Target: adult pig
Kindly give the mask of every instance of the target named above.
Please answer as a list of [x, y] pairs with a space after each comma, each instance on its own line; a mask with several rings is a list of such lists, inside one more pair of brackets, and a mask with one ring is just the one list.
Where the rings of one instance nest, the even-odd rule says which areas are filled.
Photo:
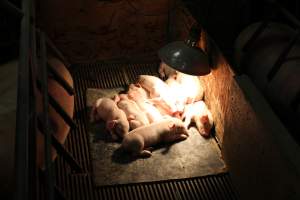
[[[50, 94], [63, 109], [70, 118], [73, 118], [74, 106], [74, 95], [70, 95], [56, 80], [49, 76], [48, 79], [48, 90]], [[51, 128], [53, 132], [53, 136], [56, 138], [59, 143], [64, 144], [65, 141], [70, 131], [70, 127], [56, 111], [52, 106], [48, 106], [49, 117], [49, 121]], [[48, 62], [49, 66], [54, 70], [73, 88], [73, 81], [72, 77], [70, 73], [64, 64], [58, 59], [52, 55], [48, 55]], [[36, 136], [36, 160], [37, 164], [40, 168], [44, 168], [44, 136], [38, 128]], [[36, 109], [38, 117], [42, 116], [43, 108], [42, 104], [43, 100], [42, 95], [38, 89], [35, 84], [36, 105]], [[54, 160], [57, 155], [56, 151], [52, 146], [51, 151], [51, 159]], [[38, 76], [35, 73], [34, 76]]]

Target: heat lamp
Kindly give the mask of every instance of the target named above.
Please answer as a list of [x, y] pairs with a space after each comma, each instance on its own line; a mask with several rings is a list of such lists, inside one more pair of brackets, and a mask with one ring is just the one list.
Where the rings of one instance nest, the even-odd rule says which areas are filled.
[[208, 54], [206, 53], [200, 48], [196, 46], [201, 36], [201, 27], [198, 25], [194, 25], [191, 29], [188, 38], [184, 41], [178, 41], [172, 42], [168, 44], [163, 47], [158, 51], [158, 55], [162, 62], [163, 62], [172, 68], [186, 74], [200, 76], [205, 75], [210, 73], [210, 67]]

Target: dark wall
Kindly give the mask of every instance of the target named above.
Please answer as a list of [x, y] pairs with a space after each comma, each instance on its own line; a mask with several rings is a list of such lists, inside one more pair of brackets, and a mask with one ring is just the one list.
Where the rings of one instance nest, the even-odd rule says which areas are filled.
[[[4, 62], [13, 58], [15, 58], [18, 56], [19, 48], [19, 39], [20, 19], [12, 14], [12, 13], [7, 12], [4, 7], [0, 7], [0, 63]], [[20, 4], [20, 0], [8, 0], [17, 7], [21, 7]]]
[[[220, 47], [222, 51], [225, 55], [230, 61], [231, 58], [233, 47], [234, 42], [240, 32], [251, 23], [262, 20], [265, 15], [271, 12], [269, 8], [265, 2], [268, 0], [183, 0], [186, 5], [196, 20], [202, 24], [209, 34], [217, 43]], [[297, 17], [299, 20], [299, 15], [300, 4], [299, 0], [277, 0], [281, 4]], [[282, 16], [278, 16], [279, 18]]]

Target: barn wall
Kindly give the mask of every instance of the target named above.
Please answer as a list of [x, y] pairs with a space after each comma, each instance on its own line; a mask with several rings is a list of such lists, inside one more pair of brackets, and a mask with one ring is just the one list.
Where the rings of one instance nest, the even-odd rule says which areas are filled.
[[98, 60], [136, 58], [141, 57], [146, 59], [151, 57], [151, 55], [156, 55], [156, 51], [166, 42], [166, 38], [168, 15], [168, 0], [117, 0], [109, 1], [87, 0], [44, 0], [37, 3], [37, 9], [38, 23], [42, 30], [44, 30], [57, 46], [70, 61], [71, 63], [86, 62], [93, 62]]

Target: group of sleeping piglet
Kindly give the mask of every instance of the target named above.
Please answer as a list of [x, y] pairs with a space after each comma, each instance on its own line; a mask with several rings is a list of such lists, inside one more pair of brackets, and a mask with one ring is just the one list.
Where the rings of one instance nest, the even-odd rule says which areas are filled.
[[130, 84], [127, 93], [118, 94], [111, 98], [104, 97], [96, 100], [92, 108], [90, 117], [91, 122], [102, 120], [106, 122], [106, 128], [109, 132], [113, 140], [122, 139], [121, 148], [133, 156], [150, 157], [153, 146], [159, 143], [166, 143], [183, 140], [189, 136], [188, 127], [191, 121], [195, 122], [196, 127], [202, 136], [208, 137], [213, 124], [212, 115], [203, 101], [204, 92], [198, 77], [184, 74], [174, 70], [161, 62], [159, 69], [160, 78], [148, 75], [140, 75], [136, 83]]

